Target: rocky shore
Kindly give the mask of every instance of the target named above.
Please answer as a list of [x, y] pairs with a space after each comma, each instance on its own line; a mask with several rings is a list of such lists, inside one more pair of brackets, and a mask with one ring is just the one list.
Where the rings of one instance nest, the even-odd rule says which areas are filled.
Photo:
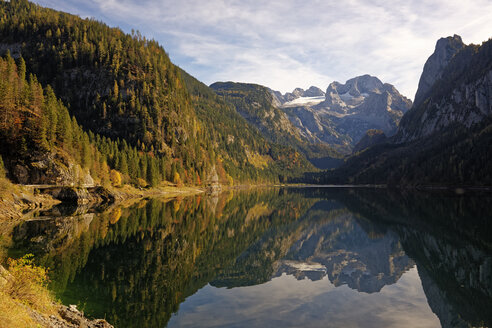
[[113, 204], [128, 200], [149, 197], [174, 197], [190, 195], [201, 193], [206, 190], [198, 187], [186, 187], [164, 186], [156, 188], [151, 188], [139, 189], [126, 185], [120, 188], [116, 188], [108, 189], [101, 186], [85, 187], [53, 186], [27, 186], [11, 184], [7, 191], [3, 192], [0, 198], [0, 226], [2, 221], [7, 221], [15, 219], [19, 219], [29, 212], [39, 210], [46, 210], [60, 203], [87, 207], [95, 207]]
[[32, 276], [32, 272], [37, 271], [28, 264], [23, 270], [25, 274], [18, 274], [19, 267], [17, 267], [11, 272], [0, 265], [0, 312], [0, 327], [35, 327], [58, 328], [115, 328], [104, 319], [89, 319], [74, 305], [65, 306], [55, 302], [51, 294], [46, 300], [43, 295], [49, 294], [46, 288], [38, 282], [24, 281], [26, 275], [30, 275], [30, 279], [39, 280], [39, 276]]
[[75, 305], [66, 306], [62, 305], [58, 305], [57, 308], [58, 315], [53, 315], [47, 316], [33, 310], [30, 314], [34, 321], [38, 323], [41, 327], [60, 328], [77, 328], [81, 327], [88, 328], [115, 328], [104, 319], [94, 319], [92, 320], [87, 318], [82, 311], [79, 311]]

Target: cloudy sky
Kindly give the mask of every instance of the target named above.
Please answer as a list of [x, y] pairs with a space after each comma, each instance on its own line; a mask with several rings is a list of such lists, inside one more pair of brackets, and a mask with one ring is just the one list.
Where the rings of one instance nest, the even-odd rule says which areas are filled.
[[258, 83], [283, 92], [290, 91], [296, 87], [306, 88], [313, 84], [324, 90], [331, 81], [343, 82], [352, 77], [364, 74], [376, 75], [384, 82], [392, 83], [406, 96], [413, 99], [425, 60], [432, 53], [438, 37], [460, 34], [465, 43], [480, 43], [492, 37], [492, 0], [431, 0], [427, 1], [397, 0], [392, 1], [376, 0], [305, 0], [301, 1], [291, 0], [206, 0], [35, 0], [38, 4], [86, 17], [93, 17], [112, 26], [118, 26], [128, 33], [132, 29], [139, 30], [145, 37], [156, 39], [170, 55], [172, 61], [208, 85], [216, 81], [233, 81]]

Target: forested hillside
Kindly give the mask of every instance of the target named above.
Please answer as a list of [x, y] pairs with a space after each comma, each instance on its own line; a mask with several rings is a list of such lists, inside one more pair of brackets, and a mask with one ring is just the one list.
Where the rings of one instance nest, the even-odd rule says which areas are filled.
[[233, 104], [239, 114], [245, 118], [249, 123], [258, 128], [262, 135], [271, 142], [291, 147], [304, 154], [312, 163], [320, 168], [324, 168], [324, 163], [335, 162], [343, 156], [332, 147], [324, 143], [318, 142], [311, 142], [301, 136], [298, 128], [294, 126], [285, 113], [279, 108], [274, 105], [272, 93], [269, 89], [263, 86], [254, 84], [227, 82], [216, 82], [210, 86], [221, 98]]
[[[242, 174], [249, 179], [260, 179], [261, 174], [272, 177], [279, 177], [281, 183], [291, 176], [300, 176], [303, 171], [315, 169], [299, 152], [292, 148], [297, 145], [283, 142], [279, 140], [267, 140], [254, 125], [249, 124], [238, 112], [233, 102], [218, 95], [213, 90], [184, 71], [180, 72], [191, 96], [193, 104], [199, 119], [210, 132], [211, 139], [216, 143], [218, 153], [227, 172], [236, 175]], [[259, 168], [264, 172], [259, 174]]]
[[20, 58], [17, 65], [8, 53], [5, 59], [0, 58], [0, 154], [9, 172], [8, 176], [15, 182], [20, 183], [76, 185], [93, 185], [94, 183], [118, 186], [125, 182], [141, 185], [157, 185], [162, 179], [179, 180], [179, 174], [175, 165], [169, 168], [163, 160], [137, 150], [125, 141], [113, 141], [82, 129], [63, 104], [56, 96], [52, 88], [48, 85], [45, 89], [31, 73], [26, 80], [26, 68], [24, 60]]
[[[219, 181], [223, 183], [261, 181], [276, 181], [300, 172], [310, 165], [295, 151], [278, 147], [267, 142], [250, 126], [236, 114], [230, 112], [226, 103], [198, 95], [190, 95], [181, 75], [180, 69], [173, 65], [163, 48], [155, 41], [147, 39], [137, 32], [128, 35], [116, 28], [111, 28], [99, 22], [41, 7], [24, 0], [0, 2], [0, 55], [9, 50], [15, 59], [24, 58], [27, 75], [33, 73], [44, 87], [49, 85], [87, 133], [106, 137], [125, 148], [131, 148], [134, 154], [139, 153], [159, 163], [160, 177], [190, 184], [199, 184], [205, 181]], [[239, 124], [234, 128], [224, 119], [228, 116]], [[120, 162], [125, 160], [114, 161], [117, 169]]]

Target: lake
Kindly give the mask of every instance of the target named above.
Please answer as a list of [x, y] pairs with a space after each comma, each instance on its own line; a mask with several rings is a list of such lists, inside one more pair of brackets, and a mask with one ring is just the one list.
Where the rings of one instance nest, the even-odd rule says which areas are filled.
[[59, 206], [17, 226], [13, 233], [14, 246], [8, 251], [11, 257], [33, 252], [37, 263], [50, 268], [52, 289], [64, 304], [76, 304], [90, 317], [105, 318], [116, 327], [443, 327], [492, 326], [492, 194], [484, 192], [404, 191], [362, 188], [265, 188], [246, 191], [229, 191], [216, 195], [202, 195], [173, 199], [150, 199], [127, 204], [94, 209]]

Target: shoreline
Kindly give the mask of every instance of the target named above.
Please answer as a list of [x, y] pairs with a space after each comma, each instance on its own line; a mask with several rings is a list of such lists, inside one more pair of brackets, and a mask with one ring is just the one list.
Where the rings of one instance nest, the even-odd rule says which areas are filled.
[[[82, 190], [85, 192], [91, 188], [95, 189], [100, 188], [106, 192], [112, 198], [109, 202], [107, 199], [98, 200], [90, 199], [85, 202], [78, 203], [83, 205], [95, 206], [106, 203], [113, 205], [130, 200], [156, 197], [157, 198], [170, 198], [184, 196], [190, 196], [210, 192], [212, 193], [230, 190], [245, 190], [259, 188], [356, 188], [399, 190], [432, 191], [452, 191], [458, 194], [462, 194], [466, 192], [492, 192], [492, 186], [452, 186], [426, 185], [404, 186], [394, 186], [382, 184], [325, 184], [321, 185], [311, 184], [290, 184], [243, 184], [231, 186], [221, 184], [220, 189], [210, 191], [207, 187], [191, 186], [183, 186], [179, 187], [170, 185], [145, 189], [139, 189], [129, 185], [125, 185], [121, 187], [112, 187], [107, 189], [100, 186], [88, 187], [49, 186], [44, 188], [60, 189], [64, 188]], [[48, 193], [42, 192], [35, 186], [28, 186], [10, 183], [7, 189], [9, 191], [3, 190], [0, 200], [0, 229], [1, 231], [6, 221], [18, 221], [36, 211], [47, 210], [61, 203], [77, 203], [77, 202], [59, 200]]]
[[[205, 188], [186, 186], [181, 187], [169, 186], [165, 186], [147, 189], [138, 189], [128, 185], [123, 186], [120, 188], [113, 188], [107, 189], [100, 186], [92, 187], [96, 189], [101, 188], [106, 194], [103, 198], [89, 197], [78, 202], [76, 198], [72, 201], [66, 201], [58, 199], [48, 192], [44, 192], [35, 187], [15, 184], [9, 184], [6, 189], [2, 191], [2, 195], [0, 199], [0, 230], [3, 230], [5, 223], [12, 222], [17, 222], [37, 211], [47, 210], [59, 204], [66, 203], [94, 206], [107, 203], [113, 205], [130, 200], [147, 198], [151, 197], [168, 198], [183, 196], [189, 196], [207, 192]], [[88, 188], [84, 187], [49, 186], [44, 189], [69, 190], [83, 191], [83, 193], [88, 194]], [[80, 196], [74, 193], [75, 197]], [[109, 201], [108, 196], [111, 198]]]

